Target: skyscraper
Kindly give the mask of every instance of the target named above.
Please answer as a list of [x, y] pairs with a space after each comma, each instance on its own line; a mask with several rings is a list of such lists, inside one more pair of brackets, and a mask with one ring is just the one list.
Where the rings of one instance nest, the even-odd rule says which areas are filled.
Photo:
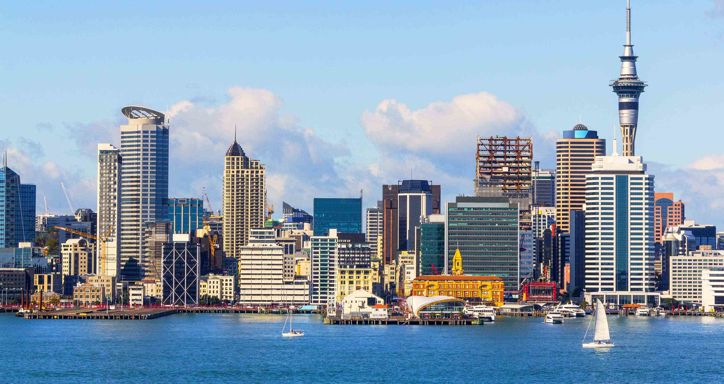
[[358, 198], [315, 198], [313, 203], [314, 207], [313, 231], [315, 236], [327, 236], [330, 229], [336, 229], [338, 233], [362, 233], [362, 197]]
[[517, 203], [511, 203], [507, 197], [468, 197], [458, 196], [455, 201], [447, 204], [446, 240], [447, 260], [447, 268], [450, 272], [450, 262], [458, 248], [462, 256], [466, 274], [488, 276], [498, 276], [504, 280], [506, 294], [516, 294], [519, 288], [519, 212]]
[[203, 200], [199, 198], [168, 198], [168, 219], [172, 224], [172, 229], [174, 234], [195, 234], [195, 231], [203, 227], [203, 217], [204, 213]]
[[336, 284], [338, 261], [338, 239], [336, 229], [331, 229], [326, 236], [318, 236], [316, 235], [311, 238], [311, 278], [310, 303], [316, 305], [333, 305], [336, 295]]
[[365, 229], [366, 241], [371, 248], [373, 257], [378, 256], [378, 239], [382, 238], [383, 224], [383, 214], [382, 201], [378, 201], [376, 207], [366, 209], [366, 224]]
[[35, 242], [35, 224], [36, 192], [35, 185], [27, 184], [22, 184], [18, 174], [8, 167], [7, 162], [7, 155], [5, 155], [2, 166], [0, 169], [0, 248], [16, 248], [20, 242]]
[[586, 184], [586, 176], [589, 172], [596, 156], [602, 156], [606, 154], [605, 139], [599, 139], [596, 131], [590, 130], [583, 124], [578, 124], [571, 129], [563, 131], [563, 137], [556, 142], [556, 197], [555, 201], [556, 211], [556, 223], [561, 232], [569, 232], [569, 216], [571, 210], [582, 210], [585, 202]]
[[223, 208], [223, 249], [227, 257], [238, 259], [241, 247], [247, 245], [251, 229], [264, 227], [266, 197], [265, 174], [265, 166], [258, 160], [248, 158], [234, 137], [234, 143], [228, 149], [224, 158], [224, 172], [222, 192]]
[[631, 34], [631, 13], [630, 0], [628, 0], [626, 11], [626, 37], [623, 54], [620, 58], [621, 62], [621, 68], [619, 78], [609, 84], [618, 97], [619, 122], [623, 141], [623, 156], [635, 156], [635, 140], [638, 120], [639, 98], [647, 84], [640, 80], [637, 74], [636, 67], [637, 56], [634, 55]]
[[654, 202], [654, 214], [655, 236], [655, 241], [660, 244], [663, 243], [663, 235], [666, 229], [666, 228], [683, 224], [685, 219], [685, 204], [680, 200], [675, 202], [673, 193], [663, 192], [655, 193]]
[[531, 195], [532, 199], [532, 205], [539, 207], [555, 207], [555, 172], [551, 170], [542, 170], [539, 168], [539, 164], [536, 160], [532, 174], [532, 191]]
[[96, 253], [99, 259], [97, 263], [99, 275], [114, 277], [118, 275], [119, 266], [118, 259], [120, 240], [121, 175], [121, 153], [119, 149], [110, 144], [98, 144], [97, 197], [97, 230], [99, 238]]
[[656, 304], [656, 295], [648, 294], [655, 289], [654, 268], [654, 229], [653, 216], [654, 194], [654, 176], [646, 173], [646, 167], [640, 156], [620, 156], [614, 152], [614, 156], [597, 156], [590, 173], [586, 178], [585, 233], [585, 285], [588, 302], [595, 297], [620, 304], [631, 303], [649, 303]]
[[445, 216], [440, 214], [434, 214], [426, 217], [420, 226], [420, 242], [419, 257], [420, 259], [418, 275], [439, 275], [445, 272]]
[[121, 132], [121, 200], [120, 219], [121, 253], [120, 258], [121, 280], [142, 280], [144, 271], [138, 266], [146, 264], [143, 259], [146, 254], [144, 239], [145, 224], [167, 219], [169, 148], [169, 128], [162, 113], [147, 108], [135, 106], [129, 106], [122, 109], [122, 113], [128, 118], [128, 124], [120, 126]]
[[415, 247], [416, 243], [415, 238], [416, 230], [420, 225], [422, 217], [427, 217], [433, 213], [433, 197], [431, 185], [428, 181], [422, 180], [404, 180], [399, 184], [398, 201], [398, 224], [399, 228], [398, 237], [398, 251], [416, 251]]

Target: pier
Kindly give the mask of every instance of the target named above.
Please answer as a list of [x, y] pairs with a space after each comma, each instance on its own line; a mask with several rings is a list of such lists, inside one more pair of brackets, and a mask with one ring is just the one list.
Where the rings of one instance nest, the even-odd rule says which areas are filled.
[[324, 324], [329, 325], [417, 325], [458, 326], [483, 325], [484, 322], [477, 319], [468, 318], [448, 319], [441, 318], [437, 319], [433, 318], [429, 319], [423, 319], [413, 318], [409, 319], [404, 317], [391, 317], [386, 319], [354, 318], [345, 319], [336, 317], [324, 317]]
[[149, 320], [174, 314], [179, 312], [175, 309], [147, 308], [141, 308], [137, 309], [117, 310], [107, 310], [69, 309], [54, 311], [16, 312], [16, 316], [31, 320], [45, 320], [49, 319], [56, 320]]

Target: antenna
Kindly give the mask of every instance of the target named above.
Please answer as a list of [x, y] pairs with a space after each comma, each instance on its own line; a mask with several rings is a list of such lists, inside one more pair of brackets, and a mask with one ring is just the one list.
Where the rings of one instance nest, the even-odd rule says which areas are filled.
[[237, 142], [237, 126], [235, 123], [234, 128], [234, 142]]
[[627, 0], [626, 17], [626, 45], [631, 45], [631, 1]]
[[613, 144], [612, 152], [613, 150], [612, 156], [619, 156], [617, 146], [618, 145], [617, 140], [617, 131], [615, 125], [614, 128], [613, 141], [612, 146]]

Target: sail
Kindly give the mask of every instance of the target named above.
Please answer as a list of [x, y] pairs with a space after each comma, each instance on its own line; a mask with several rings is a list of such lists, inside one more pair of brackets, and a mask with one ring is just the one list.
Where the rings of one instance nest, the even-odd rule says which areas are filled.
[[594, 341], [609, 341], [610, 339], [609, 331], [606, 313], [605, 308], [601, 301], [597, 299], [596, 302], [595, 325]]

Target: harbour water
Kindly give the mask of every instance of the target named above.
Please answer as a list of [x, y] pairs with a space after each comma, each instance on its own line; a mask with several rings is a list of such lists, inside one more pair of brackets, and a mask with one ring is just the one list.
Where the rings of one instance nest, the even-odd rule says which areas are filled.
[[568, 319], [564, 325], [544, 324], [542, 318], [500, 319], [497, 323], [476, 326], [325, 326], [317, 315], [300, 315], [295, 318], [295, 326], [307, 332], [304, 338], [285, 339], [280, 336], [284, 317], [278, 315], [184, 314], [143, 321], [23, 320], [8, 314], [0, 314], [0, 369], [2, 382], [125, 382], [148, 383], [177, 382], [246, 382], [401, 383], [414, 382], [441, 383], [590, 382], [594, 383], [623, 382], [721, 382], [724, 377], [724, 319], [703, 318], [660, 318], [610, 317], [610, 328], [616, 347], [609, 351], [582, 350], [581, 344], [589, 319]]

